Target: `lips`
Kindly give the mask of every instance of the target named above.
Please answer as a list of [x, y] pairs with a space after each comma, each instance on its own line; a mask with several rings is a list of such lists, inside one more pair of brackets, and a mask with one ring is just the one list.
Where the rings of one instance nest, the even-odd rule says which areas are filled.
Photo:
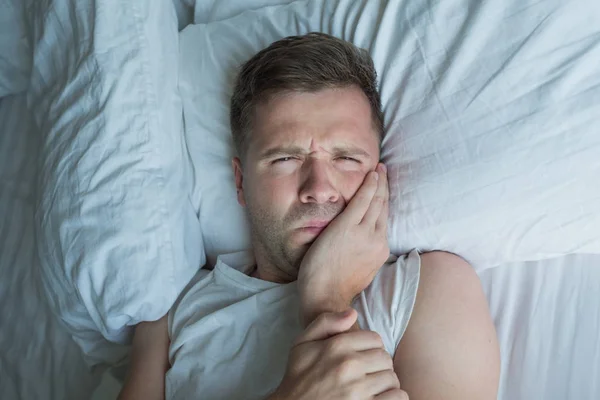
[[307, 233], [318, 235], [319, 234], [326, 228], [324, 227], [302, 227], [304, 228], [300, 228], [300, 231]]
[[308, 222], [304, 225], [302, 227], [298, 228], [299, 231], [310, 234], [311, 235], [317, 235], [321, 233], [327, 226], [330, 222], [330, 221], [313, 220]]
[[331, 221], [316, 220], [312, 220], [314, 221], [310, 221], [303, 226], [302, 228], [325, 228], [330, 222]]

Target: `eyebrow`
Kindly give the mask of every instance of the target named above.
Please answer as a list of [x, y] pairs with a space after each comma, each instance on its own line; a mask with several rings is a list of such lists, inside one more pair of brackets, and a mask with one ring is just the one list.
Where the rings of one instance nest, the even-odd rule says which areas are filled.
[[[293, 156], [304, 155], [308, 153], [307, 150], [299, 146], [278, 146], [269, 149], [263, 152], [260, 157], [261, 160], [272, 158], [272, 157], [284, 155], [289, 156]], [[331, 152], [337, 155], [341, 155], [348, 156], [352, 155], [355, 156], [361, 156], [370, 160], [371, 156], [367, 151], [358, 147], [352, 146], [343, 146], [336, 146], [332, 148]]]
[[361, 148], [353, 146], [335, 146], [332, 150], [333, 154], [344, 155], [361, 156], [370, 160], [371, 156], [368, 152]]
[[303, 155], [307, 153], [305, 149], [299, 146], [279, 146], [268, 149], [261, 154], [260, 159], [266, 159], [271, 158], [275, 156], [286, 155]]

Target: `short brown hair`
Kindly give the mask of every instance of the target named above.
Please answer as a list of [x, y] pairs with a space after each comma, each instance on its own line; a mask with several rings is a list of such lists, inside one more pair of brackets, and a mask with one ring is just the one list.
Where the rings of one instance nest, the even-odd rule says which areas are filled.
[[259, 52], [243, 65], [237, 77], [231, 101], [230, 123], [235, 146], [239, 156], [243, 158], [247, 144], [247, 137], [252, 128], [253, 123], [252, 119], [255, 106], [277, 94], [290, 91], [315, 92], [323, 89], [356, 86], [362, 89], [370, 104], [374, 127], [381, 141], [383, 134], [383, 117], [380, 97], [377, 87], [377, 76], [372, 59], [366, 50], [358, 48], [351, 43], [323, 33], [312, 32], [301, 36], [291, 36], [275, 42]]

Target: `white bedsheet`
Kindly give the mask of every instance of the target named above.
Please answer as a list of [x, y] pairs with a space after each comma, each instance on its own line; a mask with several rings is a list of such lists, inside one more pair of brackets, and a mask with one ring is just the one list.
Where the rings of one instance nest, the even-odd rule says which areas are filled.
[[499, 400], [600, 400], [600, 255], [569, 255], [564, 257], [535, 262], [507, 264], [480, 272], [480, 276], [490, 304], [491, 312], [497, 328], [502, 358], [502, 368]]
[[88, 399], [100, 379], [100, 370], [92, 372], [87, 370], [79, 349], [51, 314], [40, 291], [37, 273], [38, 264], [35, 254], [33, 224], [35, 167], [38, 148], [37, 136], [28, 127], [28, 117], [24, 105], [24, 95], [0, 98], [0, 399], [6, 400], [55, 399]]

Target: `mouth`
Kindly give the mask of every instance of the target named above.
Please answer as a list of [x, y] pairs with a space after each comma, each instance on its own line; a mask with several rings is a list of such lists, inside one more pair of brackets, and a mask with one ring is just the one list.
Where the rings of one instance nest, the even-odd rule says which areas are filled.
[[319, 220], [308, 221], [305, 225], [297, 229], [301, 232], [316, 236], [317, 235], [321, 233], [328, 225], [331, 221]]

